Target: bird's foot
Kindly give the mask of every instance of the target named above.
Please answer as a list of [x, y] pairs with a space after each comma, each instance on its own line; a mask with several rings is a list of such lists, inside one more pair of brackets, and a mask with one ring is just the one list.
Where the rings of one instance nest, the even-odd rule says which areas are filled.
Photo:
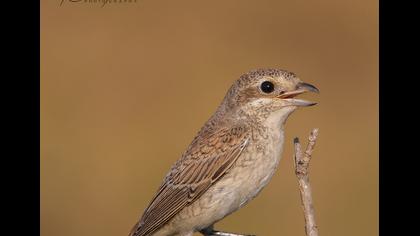
[[239, 234], [226, 232], [218, 231], [211, 229], [205, 229], [200, 231], [204, 236], [254, 236], [256, 235]]

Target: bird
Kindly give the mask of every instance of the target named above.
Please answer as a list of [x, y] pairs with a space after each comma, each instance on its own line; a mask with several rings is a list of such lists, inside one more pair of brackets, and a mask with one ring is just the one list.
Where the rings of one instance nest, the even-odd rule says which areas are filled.
[[307, 92], [319, 93], [318, 89], [313, 85], [303, 82], [296, 74], [283, 69], [266, 68], [252, 70], [240, 76], [229, 89], [215, 112], [202, 127], [186, 150], [174, 164], [164, 178], [162, 183], [141, 217], [130, 231], [129, 236], [191, 236], [196, 232], [209, 236], [236, 236], [244, 235], [214, 230], [214, 224], [242, 207], [255, 198], [271, 179], [277, 168], [283, 151], [285, 122], [293, 111], [300, 107], [314, 106], [316, 102], [294, 98], [298, 95]]

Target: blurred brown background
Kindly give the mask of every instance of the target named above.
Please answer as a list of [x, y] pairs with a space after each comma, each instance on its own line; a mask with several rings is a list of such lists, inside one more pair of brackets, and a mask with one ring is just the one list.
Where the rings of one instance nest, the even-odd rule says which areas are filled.
[[102, 6], [97, 3], [71, 2], [65, 0], [61, 7], [60, 0], [41, 0], [41, 236], [115, 236], [126, 235], [151, 199], [169, 168], [181, 154], [204, 123], [215, 110], [231, 83], [243, 73], [255, 68], [266, 67], [284, 68], [297, 73], [304, 81], [315, 84], [321, 91], [320, 96], [304, 95], [319, 102], [317, 106], [298, 110], [290, 118], [286, 127], [285, 152], [278, 171], [270, 183], [254, 201], [216, 225], [220, 229], [263, 236], [280, 235], [304, 235], [304, 222], [297, 183], [293, 169], [292, 156], [293, 152], [292, 139], [298, 135], [305, 143], [310, 130], [315, 127], [320, 128], [320, 135], [311, 165], [311, 180], [313, 187], [316, 215], [321, 236], [378, 236], [378, 1], [353, 0], [289, 1], [251, 1], [239, 0], [185, 1], [139, 0], [135, 3], [113, 3]]

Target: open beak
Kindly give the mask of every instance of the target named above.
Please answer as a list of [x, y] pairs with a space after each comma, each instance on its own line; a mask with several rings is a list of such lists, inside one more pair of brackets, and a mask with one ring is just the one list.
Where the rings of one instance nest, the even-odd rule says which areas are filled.
[[310, 84], [302, 82], [301, 82], [297, 84], [296, 89], [297, 90], [290, 91], [283, 93], [278, 96], [277, 97], [287, 102], [292, 106], [311, 106], [317, 104], [316, 102], [313, 102], [300, 99], [295, 99], [294, 97], [298, 95], [306, 92], [310, 92], [319, 93], [319, 90], [314, 86]]

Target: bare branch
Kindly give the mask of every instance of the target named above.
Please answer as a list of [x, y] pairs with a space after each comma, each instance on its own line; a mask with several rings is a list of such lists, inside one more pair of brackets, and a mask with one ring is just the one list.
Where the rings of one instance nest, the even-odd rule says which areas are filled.
[[298, 138], [294, 138], [295, 154], [294, 158], [295, 162], [295, 173], [298, 179], [301, 198], [301, 200], [305, 218], [305, 230], [307, 236], [318, 236], [318, 230], [317, 226], [315, 222], [315, 216], [312, 198], [311, 186], [310, 186], [308, 169], [312, 154], [316, 141], [318, 133], [318, 129], [316, 128], [312, 130], [312, 131], [309, 137], [309, 141], [306, 150], [304, 154], [302, 152], [301, 146]]

